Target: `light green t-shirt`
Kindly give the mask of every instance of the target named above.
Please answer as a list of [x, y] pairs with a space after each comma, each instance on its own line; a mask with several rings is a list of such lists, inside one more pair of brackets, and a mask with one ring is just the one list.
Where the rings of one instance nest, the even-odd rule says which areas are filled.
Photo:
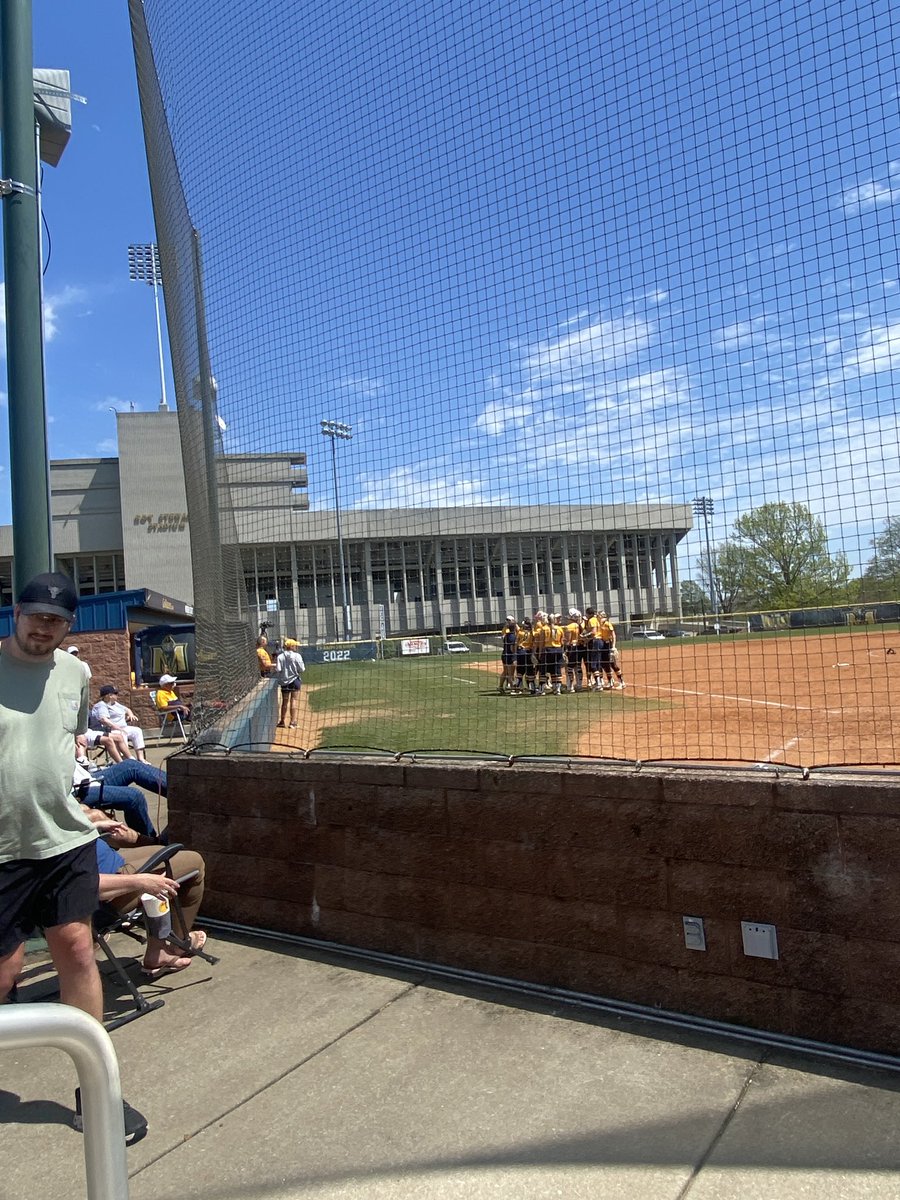
[[0, 650], [0, 861], [51, 858], [93, 840], [97, 834], [72, 794], [75, 735], [87, 728], [88, 684], [79, 661], [57, 649], [51, 662], [37, 663], [22, 661]]

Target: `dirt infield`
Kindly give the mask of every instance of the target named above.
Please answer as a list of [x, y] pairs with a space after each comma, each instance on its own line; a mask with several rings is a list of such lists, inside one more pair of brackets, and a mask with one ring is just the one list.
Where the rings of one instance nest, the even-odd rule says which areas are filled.
[[629, 712], [626, 707], [601, 719], [579, 740], [578, 753], [648, 760], [659, 759], [772, 763], [807, 767], [862, 764], [894, 765], [900, 762], [900, 719], [894, 715], [891, 699], [893, 687], [900, 678], [900, 633], [879, 631], [711, 642], [692, 645], [690, 639], [640, 648], [623, 648], [623, 670], [631, 694], [660, 700], [672, 706], [649, 712]]

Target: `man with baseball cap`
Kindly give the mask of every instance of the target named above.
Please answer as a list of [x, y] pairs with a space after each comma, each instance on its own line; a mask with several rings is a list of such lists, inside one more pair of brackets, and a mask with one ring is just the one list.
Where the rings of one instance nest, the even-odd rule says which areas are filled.
[[98, 877], [94, 841], [97, 835], [72, 794], [73, 738], [87, 728], [88, 684], [78, 660], [58, 649], [74, 619], [78, 596], [71, 580], [57, 572], [37, 575], [22, 590], [14, 612], [14, 632], [0, 643], [0, 930], [0, 1001], [9, 993], [22, 967], [25, 940], [36, 926], [42, 927], [59, 976], [61, 999], [103, 1020], [102, 991], [94, 957], [91, 918], [98, 904]]
[[[78, 598], [71, 578], [55, 571], [37, 575], [22, 588], [14, 613], [14, 632], [0, 642], [0, 933], [0, 1003], [7, 998], [23, 965], [25, 939], [41, 927], [59, 977], [60, 999], [103, 1022], [103, 996], [94, 951], [91, 919], [99, 903], [99, 877], [95, 841], [98, 834], [72, 793], [73, 740], [87, 729], [88, 681], [77, 658], [58, 649], [72, 627]], [[139, 1112], [124, 1104], [126, 1137], [135, 1138], [146, 1132], [147, 1122]]]

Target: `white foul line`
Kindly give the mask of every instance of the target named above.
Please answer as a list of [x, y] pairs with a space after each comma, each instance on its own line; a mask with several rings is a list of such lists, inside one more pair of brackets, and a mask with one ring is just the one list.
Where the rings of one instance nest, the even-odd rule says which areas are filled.
[[675, 694], [690, 695], [712, 699], [719, 699], [748, 704], [786, 709], [793, 711], [803, 711], [841, 716], [843, 710], [835, 710], [760, 700], [734, 695], [710, 693], [685, 689], [669, 688], [657, 685], [642, 684], [641, 686], [654, 690], [665, 691]]
[[799, 736], [792, 739], [779, 748], [771, 752], [766, 758], [761, 761], [764, 763], [769, 763], [780, 757], [799, 743], [800, 738]]
[[474, 681], [460, 677], [451, 677], [451, 679], [468, 684], [472, 686], [477, 686], [477, 683]]

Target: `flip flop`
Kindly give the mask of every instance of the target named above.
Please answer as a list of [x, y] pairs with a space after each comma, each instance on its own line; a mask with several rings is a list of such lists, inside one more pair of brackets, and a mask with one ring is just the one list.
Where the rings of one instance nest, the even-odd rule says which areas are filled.
[[180, 958], [173, 963], [155, 968], [150, 968], [142, 967], [142, 975], [149, 980], [156, 980], [170, 974], [176, 973], [188, 968], [192, 963], [192, 957]]

